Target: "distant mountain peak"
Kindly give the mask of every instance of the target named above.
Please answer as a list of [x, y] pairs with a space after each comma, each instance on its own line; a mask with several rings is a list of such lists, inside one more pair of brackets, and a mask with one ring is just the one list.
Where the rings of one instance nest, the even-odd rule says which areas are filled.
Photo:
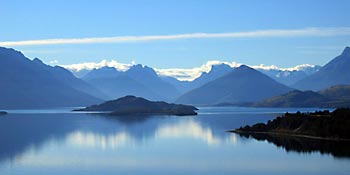
[[[266, 75], [246, 65], [242, 65], [234, 69], [229, 73], [224, 76], [228, 77], [232, 75], [237, 75], [239, 74], [241, 76], [259, 76], [264, 75], [264, 76]], [[266, 77], [268, 77], [267, 74]]]
[[114, 67], [105, 66], [103, 67], [102, 67], [98, 70], [111, 71], [116, 71], [118, 70]]
[[254, 102], [259, 100], [284, 93], [285, 93], [291, 90], [290, 88], [277, 82], [271, 78], [256, 70], [250, 67], [245, 65], [241, 65], [240, 67], [234, 69], [228, 73], [214, 80], [208, 82], [186, 93], [178, 98], [176, 102], [191, 104], [211, 105], [215, 104], [224, 103], [228, 103], [237, 104]]
[[324, 66], [317, 72], [299, 81], [294, 84], [294, 87], [297, 88], [304, 90], [319, 90], [327, 88], [332, 86], [341, 84], [348, 85], [350, 84], [350, 73], [349, 69], [350, 63], [350, 47], [345, 47], [345, 48], [341, 54], [333, 59]]
[[43, 61], [36, 57], [32, 60], [33, 63], [44, 64]]
[[350, 47], [345, 47], [345, 48], [342, 53], [341, 55], [344, 55], [350, 57]]
[[237, 68], [239, 68], [243, 69], [242, 68], [252, 69], [252, 68], [248, 66], [243, 64], [244, 65], [242, 65]]
[[130, 68], [130, 69], [141, 70], [147, 67], [148, 66], [144, 66], [141, 64], [134, 64], [136, 65], [132, 65]]
[[33, 60], [33, 61], [37, 61], [41, 62], [43, 61], [38, 58], [36, 56]]
[[212, 69], [223, 68], [231, 68], [228, 64], [222, 63], [220, 64], [212, 65]]
[[136, 72], [140, 73], [140, 72], [144, 73], [142, 72], [146, 73], [146, 72], [155, 75], [153, 76], [157, 76], [157, 74], [151, 67], [145, 66], [141, 64], [138, 64], [131, 66], [129, 70], [126, 72]]
[[107, 66], [103, 66], [105, 67], [102, 67], [98, 69], [94, 69], [89, 73], [96, 73], [109, 74], [114, 75], [119, 73], [119, 72], [116, 68]]
[[95, 68], [85, 75], [82, 79], [86, 80], [100, 78], [105, 77], [103, 78], [111, 77], [115, 77], [119, 75], [120, 75], [121, 71], [120, 73], [116, 68], [107, 66], [105, 66], [98, 69]]
[[132, 66], [131, 65], [130, 69], [141, 70], [147, 69], [146, 70], [152, 69], [152, 68], [145, 65], [139, 64], [137, 64]]
[[237, 66], [236, 70], [245, 70], [252, 71], [256, 71], [256, 70], [246, 65], [242, 65], [238, 67]]
[[212, 65], [211, 68], [210, 72], [219, 72], [220, 70], [220, 72], [224, 70], [222, 69], [227, 70], [233, 69], [231, 67], [231, 66], [228, 65], [224, 63], [220, 63], [222, 64]]

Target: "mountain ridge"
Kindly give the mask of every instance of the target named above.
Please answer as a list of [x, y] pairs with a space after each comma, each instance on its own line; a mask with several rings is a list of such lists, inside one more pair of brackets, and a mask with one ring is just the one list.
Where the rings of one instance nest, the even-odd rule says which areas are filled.
[[290, 90], [290, 88], [277, 82], [271, 78], [264, 74], [256, 70], [245, 65], [243, 65], [237, 68], [236, 68], [229, 73], [217, 79], [207, 83], [202, 86], [182, 95], [176, 102], [191, 104], [212, 105], [222, 103], [240, 103], [251, 102], [255, 101], [271, 96], [275, 94], [281, 94]]
[[304, 91], [296, 90], [291, 91], [287, 93], [265, 99], [259, 102], [252, 104], [247, 105], [258, 107], [322, 107], [333, 108], [350, 107], [350, 85], [336, 85], [338, 86], [333, 86], [329, 88], [316, 92], [308, 90]]
[[41, 65], [40, 61], [36, 59], [33, 61], [24, 56], [21, 52], [8, 48], [0, 47], [0, 63], [1, 67], [0, 72], [0, 98], [1, 96], [0, 104], [0, 108], [30, 108], [53, 107], [58, 107], [77, 106], [95, 103], [102, 100], [84, 92], [78, 90], [70, 86], [70, 85], [59, 80], [49, 71]]
[[345, 47], [345, 48], [341, 54], [330, 61], [317, 72], [295, 83], [292, 87], [302, 90], [319, 90], [336, 85], [343, 84], [350, 84], [350, 49], [349, 47]]
[[103, 67], [99, 69], [94, 69], [82, 78], [84, 80], [109, 96], [109, 100], [110, 99], [118, 98], [127, 95], [143, 96], [144, 97], [153, 100], [158, 100], [173, 101], [180, 93], [174, 86], [160, 78], [152, 68], [138, 64], [131, 66], [129, 70], [125, 71], [119, 71], [113, 67]]

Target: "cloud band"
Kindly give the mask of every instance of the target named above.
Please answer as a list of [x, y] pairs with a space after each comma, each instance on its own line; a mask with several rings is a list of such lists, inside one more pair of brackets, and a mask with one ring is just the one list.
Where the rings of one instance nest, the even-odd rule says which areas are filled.
[[194, 33], [186, 34], [164, 35], [135, 36], [128, 36], [106, 37], [79, 38], [55, 39], [32, 40], [16, 41], [6, 41], [0, 42], [0, 46], [15, 46], [38, 45], [48, 45], [71, 44], [85, 44], [108, 43], [117, 43], [138, 42], [142, 42], [162, 40], [194, 39], [219, 38], [245, 38], [268, 37], [320, 37], [343, 36], [350, 36], [350, 27], [339, 27], [337, 28], [309, 28], [289, 30], [290, 29], [272, 30], [262, 30], [241, 32], [219, 33]]

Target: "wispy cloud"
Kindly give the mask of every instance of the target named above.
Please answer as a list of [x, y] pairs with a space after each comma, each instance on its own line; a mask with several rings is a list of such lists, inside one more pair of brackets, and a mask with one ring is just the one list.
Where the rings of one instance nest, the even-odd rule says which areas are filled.
[[60, 52], [61, 51], [55, 50], [21, 50], [22, 53], [29, 54], [56, 54]]
[[0, 46], [14, 46], [37, 45], [46, 45], [69, 44], [82, 44], [105, 43], [115, 43], [138, 42], [142, 42], [162, 40], [194, 39], [217, 38], [244, 38], [267, 37], [322, 37], [339, 36], [343, 36], [350, 35], [350, 27], [339, 27], [337, 28], [314, 28], [292, 29], [265, 30], [247, 31], [240, 32], [218, 33], [193, 33], [185, 34], [163, 35], [136, 36], [127, 36], [105, 37], [79, 38], [65, 38], [51, 39], [35, 40], [13, 41], [1, 41]]
[[60, 62], [57, 60], [53, 60], [48, 63], [51, 65], [56, 65]]

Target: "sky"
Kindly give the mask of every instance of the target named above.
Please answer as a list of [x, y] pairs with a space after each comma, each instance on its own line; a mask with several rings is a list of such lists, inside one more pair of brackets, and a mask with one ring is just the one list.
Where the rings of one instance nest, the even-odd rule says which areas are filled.
[[38, 57], [47, 63], [65, 65], [89, 62], [99, 63], [103, 60], [114, 60], [124, 64], [139, 63], [160, 69], [177, 68], [189, 68], [198, 67], [212, 60], [241, 63], [249, 65], [275, 65], [281, 67], [291, 67], [302, 64], [308, 64], [323, 65], [339, 54], [345, 47], [350, 45], [350, 25], [349, 0], [263, 0], [226, 0], [129, 0], [125, 1], [113, 0], [86, 1], [40, 0], [12, 1], [0, 0], [0, 46], [9, 47], [22, 51], [27, 57], [32, 58]]

